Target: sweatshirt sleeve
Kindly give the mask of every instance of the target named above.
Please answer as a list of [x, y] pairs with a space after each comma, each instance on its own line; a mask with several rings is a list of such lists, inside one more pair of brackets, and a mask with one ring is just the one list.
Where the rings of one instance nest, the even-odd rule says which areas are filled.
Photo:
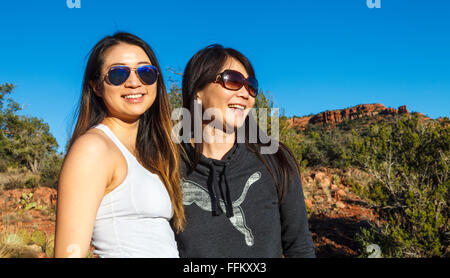
[[315, 258], [315, 248], [309, 228], [307, 214], [301, 181], [298, 173], [295, 171], [294, 175], [290, 175], [289, 181], [287, 187], [287, 191], [283, 200], [280, 206], [281, 226], [282, 246], [285, 257], [290, 258]]

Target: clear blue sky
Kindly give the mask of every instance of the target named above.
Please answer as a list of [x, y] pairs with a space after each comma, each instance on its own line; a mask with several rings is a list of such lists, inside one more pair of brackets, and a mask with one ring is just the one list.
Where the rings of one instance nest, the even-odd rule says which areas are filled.
[[[163, 69], [171, 67], [181, 70], [196, 51], [212, 43], [218, 43], [238, 49], [252, 60], [261, 88], [274, 96], [277, 107], [283, 108], [287, 116], [298, 116], [367, 103], [381, 103], [389, 107], [407, 105], [409, 110], [423, 113], [433, 118], [450, 115], [450, 0], [381, 0], [381, 9], [368, 9], [365, 0], [343, 0], [209, 1], [183, 0], [177, 1], [127, 0], [81, 0], [81, 9], [68, 9], [65, 0], [24, 1], [1, 1], [0, 35], [0, 83], [8, 82], [17, 85], [14, 98], [25, 107], [21, 114], [39, 117], [48, 123], [62, 150], [70, 135], [72, 119], [81, 91], [82, 78], [88, 52], [98, 40], [117, 31], [131, 32], [145, 39], [155, 51]], [[165, 78], [176, 77], [165, 70]]]

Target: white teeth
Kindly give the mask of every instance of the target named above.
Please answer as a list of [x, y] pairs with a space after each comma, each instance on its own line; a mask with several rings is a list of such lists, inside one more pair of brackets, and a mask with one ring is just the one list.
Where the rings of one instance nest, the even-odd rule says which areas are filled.
[[142, 94], [137, 94], [133, 95], [128, 95], [123, 98], [130, 99], [139, 98], [143, 96]]
[[231, 108], [235, 108], [240, 110], [244, 110], [245, 108], [245, 106], [240, 105], [236, 104], [232, 104], [228, 106]]

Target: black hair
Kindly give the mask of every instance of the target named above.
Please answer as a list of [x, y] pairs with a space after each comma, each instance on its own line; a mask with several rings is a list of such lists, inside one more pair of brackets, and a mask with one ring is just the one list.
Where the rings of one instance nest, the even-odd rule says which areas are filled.
[[[225, 48], [221, 45], [217, 44], [213, 44], [197, 52], [189, 61], [184, 71], [182, 83], [183, 107], [189, 110], [191, 114], [191, 120], [194, 121], [194, 102], [197, 96], [197, 92], [205, 88], [211, 82], [215, 80], [217, 75], [224, 65], [228, 58], [234, 58], [242, 64], [250, 77], [256, 78], [255, 72], [249, 60], [240, 52], [231, 48]], [[299, 166], [292, 152], [287, 146], [280, 142], [278, 151], [273, 154], [261, 154], [261, 147], [270, 145], [272, 143], [263, 143], [258, 136], [256, 143], [249, 143], [249, 116], [244, 121], [245, 135], [245, 146], [252, 152], [254, 152], [263, 163], [274, 179], [280, 205], [287, 190], [287, 186], [290, 177], [295, 171], [299, 172]], [[193, 171], [199, 162], [202, 155], [203, 147], [203, 143], [195, 143], [193, 157], [188, 158], [190, 163], [191, 171]], [[258, 134], [262, 131], [256, 123]], [[194, 123], [193, 121], [190, 128], [194, 128]], [[193, 135], [193, 130], [189, 131]]]

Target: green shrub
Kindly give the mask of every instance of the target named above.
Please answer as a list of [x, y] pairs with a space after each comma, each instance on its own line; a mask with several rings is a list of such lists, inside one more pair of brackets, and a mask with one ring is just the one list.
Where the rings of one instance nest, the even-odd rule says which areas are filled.
[[63, 160], [63, 156], [58, 154], [57, 154], [49, 156], [44, 162], [44, 165], [42, 171], [41, 169], [40, 178], [40, 185], [53, 188], [57, 188], [59, 173], [62, 166]]
[[35, 188], [39, 186], [39, 180], [41, 180], [37, 177], [31, 177], [27, 179], [23, 184], [23, 188]]
[[19, 189], [23, 188], [23, 183], [21, 179], [12, 177], [8, 179], [8, 180], [4, 185], [4, 189], [6, 190], [15, 189]]
[[6, 161], [2, 159], [0, 159], [0, 173], [4, 173], [7, 172], [8, 168], [8, 166], [7, 161]]
[[47, 244], [47, 239], [46, 235], [43, 231], [39, 230], [37, 230], [33, 232], [31, 236], [31, 241], [32, 239], [33, 243], [41, 247], [43, 251], [44, 252], [45, 252]]
[[320, 126], [310, 125], [303, 131], [299, 131], [302, 139], [301, 143], [303, 146], [302, 158], [308, 162], [308, 166], [311, 167], [320, 167], [319, 166], [345, 169], [351, 165], [350, 152], [350, 145], [352, 136], [351, 132], [345, 130], [339, 127], [337, 127], [330, 129]]
[[371, 175], [374, 180], [365, 187], [352, 186], [377, 209], [382, 217], [388, 222], [382, 227], [374, 226], [370, 229], [362, 230], [357, 238], [364, 248], [369, 242], [378, 244], [386, 257], [424, 257], [445, 256], [446, 249], [445, 234], [448, 229], [449, 217], [449, 207], [448, 203], [450, 183], [449, 179], [450, 137], [449, 129], [442, 124], [431, 122], [427, 124], [421, 123], [417, 117], [404, 116], [391, 123], [372, 124], [365, 136], [355, 137], [351, 146], [354, 154], [353, 162]]
[[25, 194], [27, 193], [22, 193], [19, 202], [21, 206], [21, 211], [26, 210], [28, 210], [36, 208], [37, 204], [33, 199], [33, 193]]

